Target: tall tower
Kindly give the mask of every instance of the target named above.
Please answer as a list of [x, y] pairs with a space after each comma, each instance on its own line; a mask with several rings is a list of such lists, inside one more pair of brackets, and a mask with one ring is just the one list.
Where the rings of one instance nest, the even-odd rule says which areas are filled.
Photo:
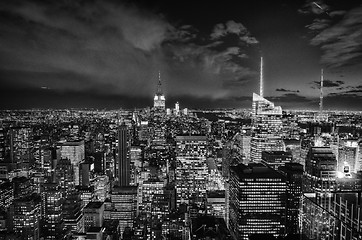
[[324, 75], [323, 77], [324, 73], [322, 68], [321, 70], [321, 74], [320, 85], [320, 99], [319, 108], [320, 106], [319, 111], [321, 115], [323, 111], [323, 87]]
[[158, 82], [157, 89], [156, 93], [154, 97], [154, 108], [164, 110], [165, 108], [165, 97], [162, 90], [161, 76], [159, 71], [159, 77]]
[[261, 57], [260, 68], [260, 91], [259, 96], [262, 97], [263, 97], [263, 57]]
[[129, 186], [130, 180], [130, 160], [127, 155], [127, 150], [128, 152], [127, 145], [127, 127], [123, 122], [123, 124], [119, 126], [118, 133], [118, 177], [120, 186]]

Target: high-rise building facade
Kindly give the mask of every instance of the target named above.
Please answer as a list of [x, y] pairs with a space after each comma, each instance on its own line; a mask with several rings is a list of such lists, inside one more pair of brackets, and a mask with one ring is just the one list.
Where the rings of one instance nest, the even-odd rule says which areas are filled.
[[85, 158], [85, 147], [84, 142], [83, 140], [79, 140], [77, 141], [72, 141], [62, 142], [59, 144], [61, 156], [62, 159], [69, 159], [73, 167], [74, 173], [73, 171], [74, 177], [74, 181], [75, 185], [79, 185], [80, 183], [79, 170], [80, 164]]
[[27, 195], [29, 196], [22, 197], [14, 200], [14, 201], [10, 208], [11, 215], [12, 217], [13, 231], [21, 236], [21, 239], [38, 240], [40, 239], [40, 228], [41, 200], [39, 196], [35, 195]]
[[338, 156], [337, 171], [342, 172], [347, 171], [356, 173], [359, 166], [358, 165], [358, 158], [359, 148], [358, 141], [356, 140], [347, 140], [342, 143], [342, 146], [339, 147], [338, 152]]
[[260, 163], [252, 163], [248, 165], [241, 164], [231, 167], [229, 193], [230, 191], [229, 202], [229, 209], [230, 213], [229, 218], [229, 228], [235, 239], [243, 239], [247, 240], [252, 234], [272, 234], [276, 236], [284, 236], [286, 227], [286, 200], [287, 186], [285, 176], [278, 172]]
[[276, 106], [271, 102], [262, 97], [257, 94], [253, 93], [252, 116], [252, 127], [251, 150], [251, 162], [261, 162], [261, 157], [262, 151], [284, 151], [284, 144], [280, 136], [282, 128], [282, 110], [280, 106]]
[[302, 189], [303, 169], [303, 165], [296, 163], [287, 163], [283, 166], [279, 167], [279, 170], [284, 174], [286, 178], [287, 188], [287, 201], [286, 205], [287, 209], [286, 216], [286, 234], [299, 234], [301, 230], [300, 221], [300, 210], [302, 198]]
[[118, 133], [118, 158], [117, 156], [118, 162], [118, 167], [117, 176], [119, 180], [119, 186], [128, 186], [130, 183], [130, 160], [128, 157], [128, 134], [127, 125], [123, 124], [119, 126]]
[[201, 202], [205, 198], [206, 190], [206, 183], [208, 174], [208, 170], [206, 161], [207, 147], [207, 136], [176, 136], [176, 180], [177, 202], [178, 205], [182, 203], [190, 204], [192, 202]]
[[110, 212], [110, 218], [113, 220], [119, 220], [119, 225], [120, 231], [122, 234], [126, 227], [133, 228], [134, 221], [137, 216], [137, 186], [125, 186], [121, 187], [113, 187], [110, 194], [111, 196], [111, 204], [108, 211]]
[[41, 195], [42, 199], [42, 212], [41, 210], [42, 220], [41, 229], [44, 239], [61, 239], [62, 234], [64, 234], [63, 229], [64, 226], [62, 209], [63, 203], [62, 193], [58, 184], [52, 183], [46, 183], [42, 185], [42, 191]]

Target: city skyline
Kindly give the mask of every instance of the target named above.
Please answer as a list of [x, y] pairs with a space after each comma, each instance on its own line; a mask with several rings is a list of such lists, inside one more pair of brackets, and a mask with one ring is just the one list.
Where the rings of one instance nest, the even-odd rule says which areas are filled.
[[197, 108], [251, 108], [252, 92], [259, 92], [260, 56], [264, 58], [264, 97], [285, 109], [319, 109], [319, 74], [324, 68], [324, 109], [353, 110], [362, 110], [360, 106], [362, 86], [359, 81], [362, 75], [361, 61], [362, 5], [356, 1], [296, 1], [292, 3], [283, 0], [273, 1], [258, 1], [243, 4], [233, 1], [218, 3], [201, 2], [190, 4], [183, 2], [159, 1], [61, 1], [56, 3], [48, 1], [20, 1], [4, 2], [0, 4], [1, 18], [0, 57], [1, 109], [90, 107], [113, 109], [152, 106], [153, 96], [156, 92], [159, 70], [161, 74], [163, 90], [165, 94], [167, 107], [171, 107], [178, 101], [182, 107]]

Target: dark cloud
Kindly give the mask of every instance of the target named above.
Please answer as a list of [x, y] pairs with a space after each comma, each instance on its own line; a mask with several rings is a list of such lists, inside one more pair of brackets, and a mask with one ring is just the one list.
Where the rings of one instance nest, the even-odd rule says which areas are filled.
[[[323, 81], [323, 87], [329, 88], [332, 87], [339, 87], [344, 84], [344, 81], [336, 80], [338, 81], [335, 81], [326, 79], [324, 80]], [[312, 84], [313, 85], [312, 88], [320, 88], [320, 82], [318, 81], [313, 81]]]
[[321, 19], [318, 18], [314, 19], [313, 23], [309, 25], [305, 26], [310, 30], [315, 31], [320, 31], [324, 29], [325, 29], [330, 26], [331, 21], [328, 19]]
[[288, 92], [295, 93], [299, 93], [299, 90], [290, 90], [282, 88], [277, 88], [276, 91], [279, 92]]
[[297, 102], [301, 103], [302, 102], [304, 103], [309, 102], [312, 100], [304, 96], [298, 95], [300, 94], [292, 93], [287, 93], [280, 96], [275, 96], [269, 97], [266, 99], [279, 103]]
[[309, 0], [297, 11], [301, 14], [309, 14], [320, 15], [329, 14], [330, 7], [322, 1], [321, 0], [317, 1]]
[[349, 86], [341, 87], [337, 88], [337, 90], [341, 90], [341, 92], [334, 93], [330, 93], [332, 94], [339, 95], [337, 94], [345, 95], [353, 93], [353, 94], [358, 93], [362, 93], [362, 85], [359, 85], [355, 86]]
[[239, 39], [247, 44], [257, 44], [258, 42], [255, 37], [251, 36], [250, 32], [247, 29], [242, 23], [238, 23], [232, 20], [230, 20], [224, 24], [222, 23], [217, 24], [214, 28], [212, 34], [211, 32], [210, 38], [214, 40], [219, 39], [229, 34], [233, 34], [239, 37]]
[[324, 97], [324, 101], [325, 109], [329, 108], [330, 109], [336, 109], [353, 110], [357, 110], [362, 111], [360, 102], [362, 101], [362, 96], [357, 94], [351, 94], [335, 93], [331, 93]]
[[[247, 45], [240, 42], [251, 44], [258, 42], [241, 23], [230, 21], [225, 24], [225, 34], [233, 34], [238, 36], [238, 42], [226, 46], [220, 36], [212, 39], [202, 40], [199, 30], [191, 25], [173, 25], [163, 17], [132, 4], [125, 4], [108, 1], [32, 1], [4, 1], [0, 3], [0, 29], [1, 33], [0, 44], [0, 79], [2, 87], [11, 87], [14, 95], [17, 89], [24, 92], [27, 88], [34, 92], [41, 90], [49, 90], [57, 96], [77, 93], [87, 99], [91, 94], [105, 102], [118, 97], [125, 99], [138, 99], [143, 103], [145, 98], [152, 98], [157, 81], [157, 74], [160, 69], [165, 88], [166, 96], [192, 96], [191, 98], [225, 99], [238, 95], [243, 84], [256, 78], [256, 72], [248, 61]], [[38, 94], [46, 98], [47, 94]]]
[[311, 40], [311, 44], [315, 46], [319, 46], [323, 53], [321, 59], [321, 63], [328, 66], [332, 68], [335, 67], [345, 66], [357, 64], [362, 58], [362, 7], [357, 7], [347, 12], [340, 21], [338, 21], [329, 27], [325, 28]]

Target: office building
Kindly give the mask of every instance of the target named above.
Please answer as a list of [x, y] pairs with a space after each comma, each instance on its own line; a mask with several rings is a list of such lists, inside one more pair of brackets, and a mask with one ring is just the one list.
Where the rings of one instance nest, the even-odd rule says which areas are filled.
[[75, 185], [80, 185], [80, 178], [79, 174], [80, 170], [80, 164], [85, 158], [85, 148], [84, 141], [82, 140], [78, 140], [76, 141], [71, 141], [61, 142], [59, 143], [61, 158], [64, 159], [69, 159], [71, 164], [72, 164], [74, 177], [74, 181]]
[[286, 216], [286, 234], [299, 234], [301, 231], [300, 221], [301, 215], [300, 209], [302, 201], [302, 197], [303, 191], [302, 193], [303, 170], [303, 165], [296, 163], [287, 163], [283, 166], [279, 167], [279, 171], [283, 173], [286, 177], [287, 189], [287, 200], [286, 205], [287, 209]]
[[61, 239], [61, 236], [64, 234], [63, 229], [64, 225], [63, 220], [63, 215], [62, 211], [63, 205], [63, 200], [59, 185], [52, 183], [46, 183], [42, 185], [42, 191], [41, 195], [42, 201], [41, 203], [42, 209], [41, 213], [42, 217], [41, 232], [45, 239]]
[[285, 151], [284, 143], [281, 138], [280, 135], [282, 128], [282, 110], [280, 106], [276, 106], [271, 102], [260, 96], [254, 93], [253, 95], [252, 116], [252, 125], [251, 150], [251, 162], [260, 162], [262, 157], [262, 151]]
[[102, 202], [89, 202], [84, 208], [83, 212], [84, 214], [84, 226], [86, 231], [91, 227], [101, 227], [103, 226], [104, 216], [104, 203]]
[[292, 162], [292, 155], [290, 152], [282, 151], [263, 151], [262, 154], [262, 162], [275, 169], [276, 170], [280, 167], [286, 165], [284, 164], [288, 163]]
[[29, 196], [22, 197], [14, 200], [13, 204], [10, 207], [10, 214], [12, 218], [13, 231], [17, 234], [21, 236], [21, 239], [35, 240], [39, 240], [40, 238], [41, 201], [40, 197], [37, 195], [27, 195]]
[[342, 172], [343, 172], [348, 169], [349, 172], [357, 173], [358, 164], [358, 160], [359, 146], [357, 140], [347, 140], [342, 142], [342, 146], [340, 146], [338, 150], [338, 154], [337, 171]]
[[286, 228], [286, 195], [287, 189], [286, 178], [280, 173], [260, 163], [253, 163], [248, 165], [241, 164], [231, 167], [229, 192], [230, 191], [229, 203], [230, 207], [229, 226], [232, 234], [235, 239], [247, 239], [254, 234], [272, 234], [275, 236], [284, 236]]
[[176, 164], [177, 162], [176, 171], [176, 182], [177, 202], [178, 206], [182, 203], [190, 204], [192, 202], [201, 204], [205, 197], [206, 191], [206, 183], [208, 175], [208, 170], [206, 161], [207, 145], [207, 140], [206, 136], [176, 136]]
[[66, 232], [70, 233], [71, 232], [84, 232], [84, 223], [82, 201], [78, 192], [73, 190], [73, 191], [69, 192], [65, 199], [64, 200], [62, 209], [64, 225]]
[[334, 190], [336, 176], [337, 162], [336, 157], [332, 151], [329, 147], [311, 147], [308, 153], [306, 161], [305, 171], [304, 192], [312, 193], [316, 196], [319, 201], [317, 203], [322, 205], [322, 206], [328, 202], [321, 203], [322, 199], [329, 196], [329, 195], [325, 193], [329, 193]]
[[112, 188], [110, 195], [111, 196], [110, 215], [111, 220], [119, 220], [119, 225], [120, 231], [122, 234], [126, 227], [133, 228], [134, 221], [138, 214], [137, 210], [138, 206], [137, 201], [137, 186], [126, 186], [120, 187], [116, 186]]
[[117, 177], [119, 181], [119, 186], [128, 186], [130, 183], [130, 160], [128, 156], [128, 134], [127, 125], [123, 124], [119, 126], [118, 133], [118, 153], [117, 158], [118, 166]]

